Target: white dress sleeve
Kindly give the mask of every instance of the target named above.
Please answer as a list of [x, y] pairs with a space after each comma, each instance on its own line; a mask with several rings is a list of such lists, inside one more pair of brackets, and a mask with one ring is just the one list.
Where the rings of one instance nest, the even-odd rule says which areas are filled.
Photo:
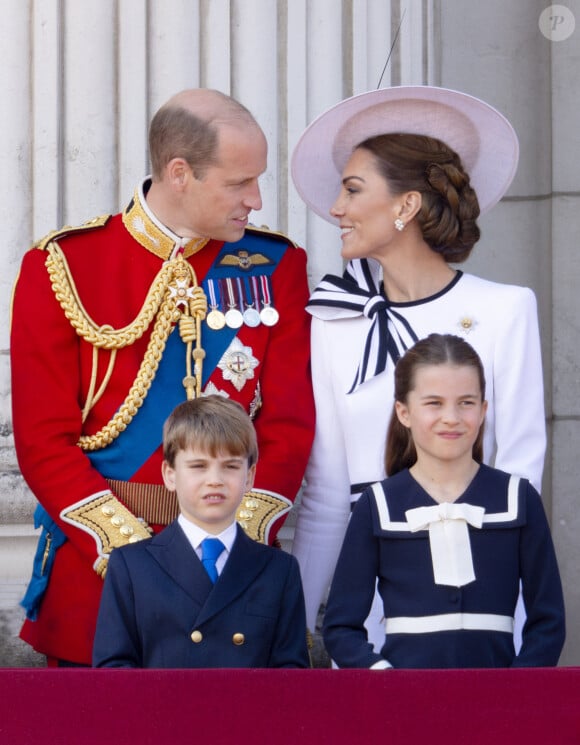
[[502, 308], [502, 320], [496, 341], [494, 359], [494, 396], [496, 455], [494, 464], [496, 468], [528, 479], [540, 492], [542, 478], [546, 441], [543, 377], [536, 299], [534, 293], [528, 288], [512, 286], [510, 295], [513, 301], [509, 306]]
[[324, 600], [332, 578], [350, 515], [350, 485], [342, 426], [337, 417], [337, 405], [331, 372], [332, 356], [327, 344], [324, 321], [313, 317], [311, 336], [312, 373], [316, 410], [316, 425], [314, 442], [306, 474], [306, 482], [298, 514], [293, 545], [293, 553], [299, 561], [304, 590], [308, 628], [314, 629], [320, 605]]

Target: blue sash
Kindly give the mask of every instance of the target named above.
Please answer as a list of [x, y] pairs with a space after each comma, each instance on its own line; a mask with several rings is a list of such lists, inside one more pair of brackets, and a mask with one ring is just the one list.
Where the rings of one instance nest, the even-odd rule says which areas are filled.
[[[106, 478], [125, 481], [129, 480], [155, 452], [161, 443], [163, 423], [175, 407], [185, 400], [185, 390], [182, 383], [186, 368], [186, 347], [179, 335], [179, 331], [176, 327], [170, 335], [156, 375], [145, 400], [130, 424], [112, 443], [102, 450], [86, 453], [95, 468]], [[207, 280], [265, 275], [272, 276], [288, 246], [284, 241], [261, 234], [247, 233], [239, 242], [225, 244], [201, 284], [207, 296], [208, 292]], [[204, 321], [202, 325], [202, 345], [206, 353], [203, 368], [202, 386], [205, 385], [238, 331], [227, 327], [217, 331], [211, 330]], [[261, 254], [268, 262], [253, 264], [247, 269], [228, 262], [220, 263], [224, 257], [233, 255], [238, 251], [246, 251], [250, 254]]]

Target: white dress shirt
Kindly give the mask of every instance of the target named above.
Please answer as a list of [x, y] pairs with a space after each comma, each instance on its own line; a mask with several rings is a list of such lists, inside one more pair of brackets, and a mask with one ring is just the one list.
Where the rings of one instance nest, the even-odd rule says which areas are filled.
[[223, 543], [224, 549], [216, 561], [216, 568], [219, 577], [231, 552], [237, 533], [236, 521], [232, 522], [225, 530], [218, 534], [210, 534], [206, 531], [180, 514], [178, 517], [178, 522], [191, 545], [200, 559], [202, 558], [202, 552], [201, 543], [206, 537], [217, 538]]

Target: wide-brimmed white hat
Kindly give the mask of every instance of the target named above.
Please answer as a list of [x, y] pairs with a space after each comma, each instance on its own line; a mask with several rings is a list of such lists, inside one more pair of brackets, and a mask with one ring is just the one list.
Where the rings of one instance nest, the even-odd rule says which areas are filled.
[[371, 136], [400, 132], [426, 135], [440, 139], [457, 152], [477, 194], [481, 212], [486, 212], [500, 200], [511, 184], [517, 167], [519, 152], [518, 138], [511, 124], [499, 111], [477, 98], [454, 90], [429, 86], [401, 86], [371, 91], [349, 98], [330, 108], [311, 123], [300, 137], [292, 156], [291, 171], [297, 191], [310, 208], [329, 222], [339, 222], [328, 213], [339, 193], [342, 171], [355, 146]]

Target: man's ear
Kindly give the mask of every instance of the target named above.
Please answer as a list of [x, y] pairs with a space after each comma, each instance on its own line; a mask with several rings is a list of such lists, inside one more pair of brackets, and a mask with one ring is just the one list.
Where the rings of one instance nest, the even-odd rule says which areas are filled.
[[161, 468], [163, 480], [166, 487], [169, 491], [175, 491], [175, 470], [171, 467], [167, 461], [163, 460]]
[[177, 190], [183, 190], [187, 184], [189, 180], [193, 175], [191, 168], [187, 162], [182, 158], [176, 157], [169, 162], [166, 167], [166, 177], [170, 185]]

